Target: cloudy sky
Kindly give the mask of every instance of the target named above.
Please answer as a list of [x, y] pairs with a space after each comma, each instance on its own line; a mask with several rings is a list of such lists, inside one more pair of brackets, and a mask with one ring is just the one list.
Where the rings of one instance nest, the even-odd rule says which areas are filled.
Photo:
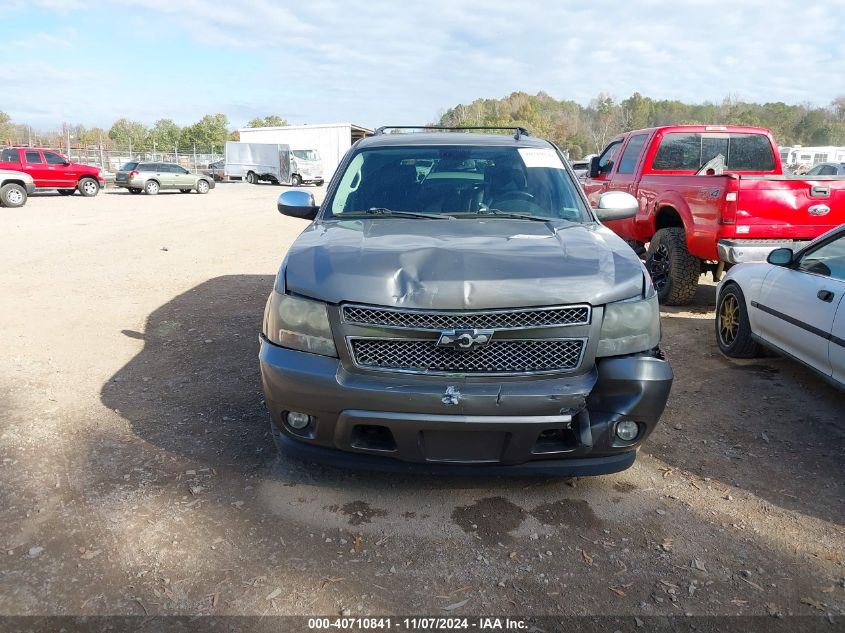
[[87, 0], [1, 0], [0, 21], [3, 25], [1, 110], [37, 128], [52, 128], [63, 121], [107, 127], [115, 117], [128, 116], [149, 123], [165, 117], [187, 125], [206, 113], [225, 112], [234, 128], [256, 116], [277, 113], [294, 123], [349, 121], [367, 126], [432, 122], [448, 107], [480, 97], [501, 97], [518, 90], [587, 102], [601, 91], [622, 99], [635, 91], [649, 96], [697, 102], [722, 100], [728, 94], [755, 101], [826, 104], [845, 91], [845, 1], [749, 0], [595, 0], [591, 1], [429, 0], [425, 2], [308, 0], [298, 3], [276, 0], [143, 0], [139, 3]]

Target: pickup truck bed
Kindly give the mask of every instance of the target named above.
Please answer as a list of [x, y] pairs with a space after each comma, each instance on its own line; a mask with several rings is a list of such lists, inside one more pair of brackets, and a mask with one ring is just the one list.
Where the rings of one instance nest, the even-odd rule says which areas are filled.
[[[722, 127], [716, 132], [705, 126], [675, 126], [630, 132], [619, 137], [591, 164], [591, 173], [583, 188], [594, 202], [604, 191], [625, 190], [639, 199], [640, 207], [635, 218], [608, 223], [609, 227], [643, 253], [648, 243], [646, 262], [664, 304], [683, 304], [692, 300], [701, 272], [711, 271], [717, 279], [726, 267], [736, 263], [763, 261], [772, 249], [782, 247], [797, 248], [833, 227], [845, 223], [845, 176], [816, 176], [805, 178], [783, 174], [776, 147], [769, 132], [758, 128]], [[764, 156], [741, 156], [749, 165], [770, 167], [766, 171], [718, 169], [721, 173], [708, 173], [706, 168], [678, 154], [660, 157], [658, 153], [665, 138], [671, 135], [702, 138], [702, 152], [711, 136], [717, 140], [733, 135], [740, 137], [759, 135], [766, 143], [757, 140], [753, 147]], [[632, 157], [627, 152], [630, 140], [636, 137], [639, 154]], [[694, 169], [673, 169], [672, 159], [688, 162], [682, 166]]]

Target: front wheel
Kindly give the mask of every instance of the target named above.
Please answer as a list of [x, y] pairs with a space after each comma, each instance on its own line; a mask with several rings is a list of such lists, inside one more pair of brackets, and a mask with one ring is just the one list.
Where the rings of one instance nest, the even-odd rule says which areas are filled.
[[246, 181], [250, 184], [255, 184], [257, 183], [257, 179], [256, 175], [252, 172], [249, 172], [246, 177]]
[[322, 180], [318, 180], [313, 184], [318, 187], [322, 186], [324, 183], [324, 181]]
[[737, 358], [753, 358], [761, 355], [761, 347], [753, 338], [744, 295], [738, 285], [733, 282], [724, 287], [717, 301], [716, 316], [716, 339], [721, 352], [727, 356]]
[[99, 183], [94, 178], [82, 178], [79, 182], [77, 188], [83, 197], [93, 197], [97, 195], [100, 189]]
[[20, 185], [13, 183], [9, 183], [0, 188], [0, 205], [11, 208], [23, 207], [27, 200], [27, 194], [25, 189]]
[[58, 193], [63, 196], [69, 196], [74, 194], [76, 190], [77, 189], [58, 189]]
[[658, 295], [659, 303], [667, 305], [686, 305], [692, 300], [696, 292], [701, 271], [701, 261], [688, 252], [683, 228], [672, 227], [657, 230], [649, 243], [645, 265], [651, 277]]
[[156, 195], [159, 193], [160, 187], [158, 182], [154, 180], [150, 180], [145, 183], [144, 191], [148, 195]]
[[210, 188], [210, 186], [208, 182], [204, 180], [199, 180], [196, 185], [197, 193], [202, 194], [207, 194]]
[[291, 177], [291, 186], [297, 187], [301, 186], [302, 182], [302, 177], [298, 174], [293, 174]]

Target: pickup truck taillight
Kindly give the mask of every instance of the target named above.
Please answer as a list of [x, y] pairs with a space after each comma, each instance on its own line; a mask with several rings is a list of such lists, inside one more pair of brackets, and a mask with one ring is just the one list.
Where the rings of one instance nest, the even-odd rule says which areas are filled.
[[727, 182], [727, 189], [720, 219], [720, 224], [727, 225], [735, 225], [736, 221], [740, 178], [736, 176], [729, 176]]
[[138, 175], [139, 175], [140, 172], [136, 170], [131, 170], [133, 171], [130, 171], [128, 176], [130, 179]]

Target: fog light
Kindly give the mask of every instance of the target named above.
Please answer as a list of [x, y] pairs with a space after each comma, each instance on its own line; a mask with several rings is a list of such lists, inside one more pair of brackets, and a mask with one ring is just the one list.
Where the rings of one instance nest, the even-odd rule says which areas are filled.
[[309, 425], [311, 421], [311, 417], [307, 414], [300, 412], [288, 412], [286, 415], [286, 421], [289, 426], [294, 429], [299, 430], [303, 429]]
[[616, 434], [622, 441], [629, 441], [633, 440], [638, 436], [639, 428], [636, 422], [627, 420], [618, 423], [616, 427]]

